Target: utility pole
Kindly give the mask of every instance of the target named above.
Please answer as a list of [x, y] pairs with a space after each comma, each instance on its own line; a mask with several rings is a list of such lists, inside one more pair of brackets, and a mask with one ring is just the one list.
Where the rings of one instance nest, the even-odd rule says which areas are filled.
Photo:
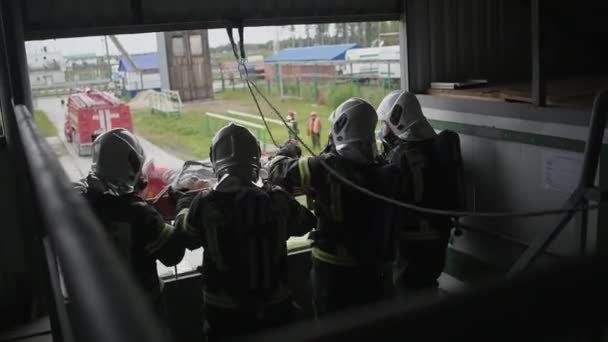
[[104, 40], [106, 56], [106, 60], [108, 65], [108, 76], [111, 81], [112, 79], [112, 69], [110, 56], [109, 51], [109, 47], [108, 42], [107, 35], [104, 35]]

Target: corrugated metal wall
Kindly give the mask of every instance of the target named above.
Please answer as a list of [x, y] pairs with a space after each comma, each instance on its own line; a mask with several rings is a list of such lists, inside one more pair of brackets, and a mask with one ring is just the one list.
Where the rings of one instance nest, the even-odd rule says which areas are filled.
[[166, 31], [224, 27], [241, 23], [246, 26], [279, 25], [302, 23], [377, 20], [391, 20], [398, 19], [401, 13], [403, 0], [305, 0], [260, 0], [256, 1], [242, 0], [225, 0], [221, 1], [203, 0], [133, 0], [129, 1], [121, 0], [13, 0], [23, 5], [25, 33], [27, 39], [46, 39], [59, 37], [119, 33]]
[[526, 2], [509, 0], [428, 0], [428, 16], [430, 51], [430, 81], [453, 81], [469, 78], [486, 78], [494, 80], [528, 79], [530, 74], [530, 17], [529, 6]]

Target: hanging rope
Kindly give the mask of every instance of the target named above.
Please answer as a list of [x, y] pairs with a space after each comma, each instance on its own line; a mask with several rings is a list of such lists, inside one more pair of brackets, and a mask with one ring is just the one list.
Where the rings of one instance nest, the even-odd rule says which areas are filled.
[[[321, 158], [317, 159], [323, 167], [333, 176], [337, 178], [340, 182], [364, 194], [390, 204], [420, 213], [452, 217], [456, 218], [467, 217], [500, 218], [524, 218], [548, 216], [582, 211], [595, 210], [607, 204], [585, 205], [578, 205], [571, 208], [564, 208], [517, 212], [486, 212], [464, 211], [456, 211], [435, 209], [422, 207], [396, 200], [374, 192], [358, 185], [348, 179], [335, 170]], [[299, 136], [291, 127], [284, 118], [279, 111], [268, 99], [262, 92], [254, 81], [250, 80], [247, 72], [241, 74], [241, 78], [243, 76], [265, 125], [266, 120], [253, 90], [254, 89], [259, 95], [275, 113], [286, 127], [304, 148], [307, 151], [314, 157], [318, 156]], [[232, 29], [228, 27], [228, 34], [233, 51], [238, 63], [246, 70], [243, 62], [245, 57], [243, 38], [243, 29], [239, 26], [240, 44], [240, 55], [232, 34]], [[266, 125], [268, 132], [272, 137], [269, 127]], [[278, 148], [277, 143], [272, 140]]]

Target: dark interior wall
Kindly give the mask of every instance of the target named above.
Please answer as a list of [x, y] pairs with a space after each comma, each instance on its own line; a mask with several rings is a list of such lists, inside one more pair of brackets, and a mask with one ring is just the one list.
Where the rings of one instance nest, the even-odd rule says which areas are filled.
[[455, 81], [471, 78], [481, 78], [497, 81], [526, 80], [530, 78], [531, 68], [531, 39], [530, 1], [522, 0], [407, 0], [406, 5], [406, 15], [410, 80], [410, 90], [417, 92], [426, 92], [432, 82], [444, 82]]
[[545, 41], [545, 52], [544, 63], [548, 77], [560, 77], [576, 75], [595, 75], [608, 73], [608, 49], [605, 45], [608, 40], [608, 27], [605, 22], [608, 11], [608, 1], [598, 1], [592, 0], [581, 2], [576, 2], [560, 0], [544, 1], [541, 6], [541, 14], [542, 30]]
[[[531, 77], [532, 54], [531, 49], [531, 0], [408, 0], [406, 8], [410, 78], [410, 89], [417, 92], [425, 92], [432, 82], [447, 82], [473, 78], [484, 78], [493, 81], [528, 81]], [[605, 23], [605, 17], [608, 12], [608, 0], [592, 0], [581, 2], [562, 0], [540, 0], [540, 21], [543, 55], [541, 62], [545, 75], [550, 79], [588, 75], [608, 75], [608, 50], [604, 45], [608, 38], [608, 27]]]
[[431, 66], [430, 71], [431, 81], [454, 81], [470, 78], [484, 78], [492, 80], [509, 80], [529, 78], [530, 70], [530, 23], [529, 6], [525, 1], [501, 0], [486, 1], [482, 0], [429, 0], [430, 51]]
[[64, 37], [127, 33], [220, 28], [240, 23], [246, 26], [255, 26], [357, 21], [394, 20], [399, 18], [403, 0], [305, 0], [267, 0], [261, 1], [239, 0], [224, 0], [220, 1], [206, 0], [102, 0], [10, 0], [22, 4], [23, 9], [26, 39], [44, 39]]

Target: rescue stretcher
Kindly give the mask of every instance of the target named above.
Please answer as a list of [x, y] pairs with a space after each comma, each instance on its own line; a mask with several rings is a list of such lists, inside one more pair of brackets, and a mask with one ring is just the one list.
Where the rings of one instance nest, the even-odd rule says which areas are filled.
[[[175, 190], [185, 192], [200, 192], [212, 188], [217, 182], [211, 163], [207, 161], [186, 160], [181, 169], [173, 179], [157, 194], [151, 197], [146, 198], [146, 201], [154, 206], [162, 215], [166, 221], [170, 221], [174, 219], [177, 213], [171, 198], [170, 191]], [[260, 176], [264, 181], [268, 176], [267, 169], [263, 167], [260, 171]], [[261, 161], [263, 166], [269, 161], [270, 156], [264, 154]], [[300, 189], [295, 189], [293, 195], [298, 196], [306, 194]], [[307, 193], [307, 204], [310, 209], [312, 206], [312, 202], [310, 197]]]

